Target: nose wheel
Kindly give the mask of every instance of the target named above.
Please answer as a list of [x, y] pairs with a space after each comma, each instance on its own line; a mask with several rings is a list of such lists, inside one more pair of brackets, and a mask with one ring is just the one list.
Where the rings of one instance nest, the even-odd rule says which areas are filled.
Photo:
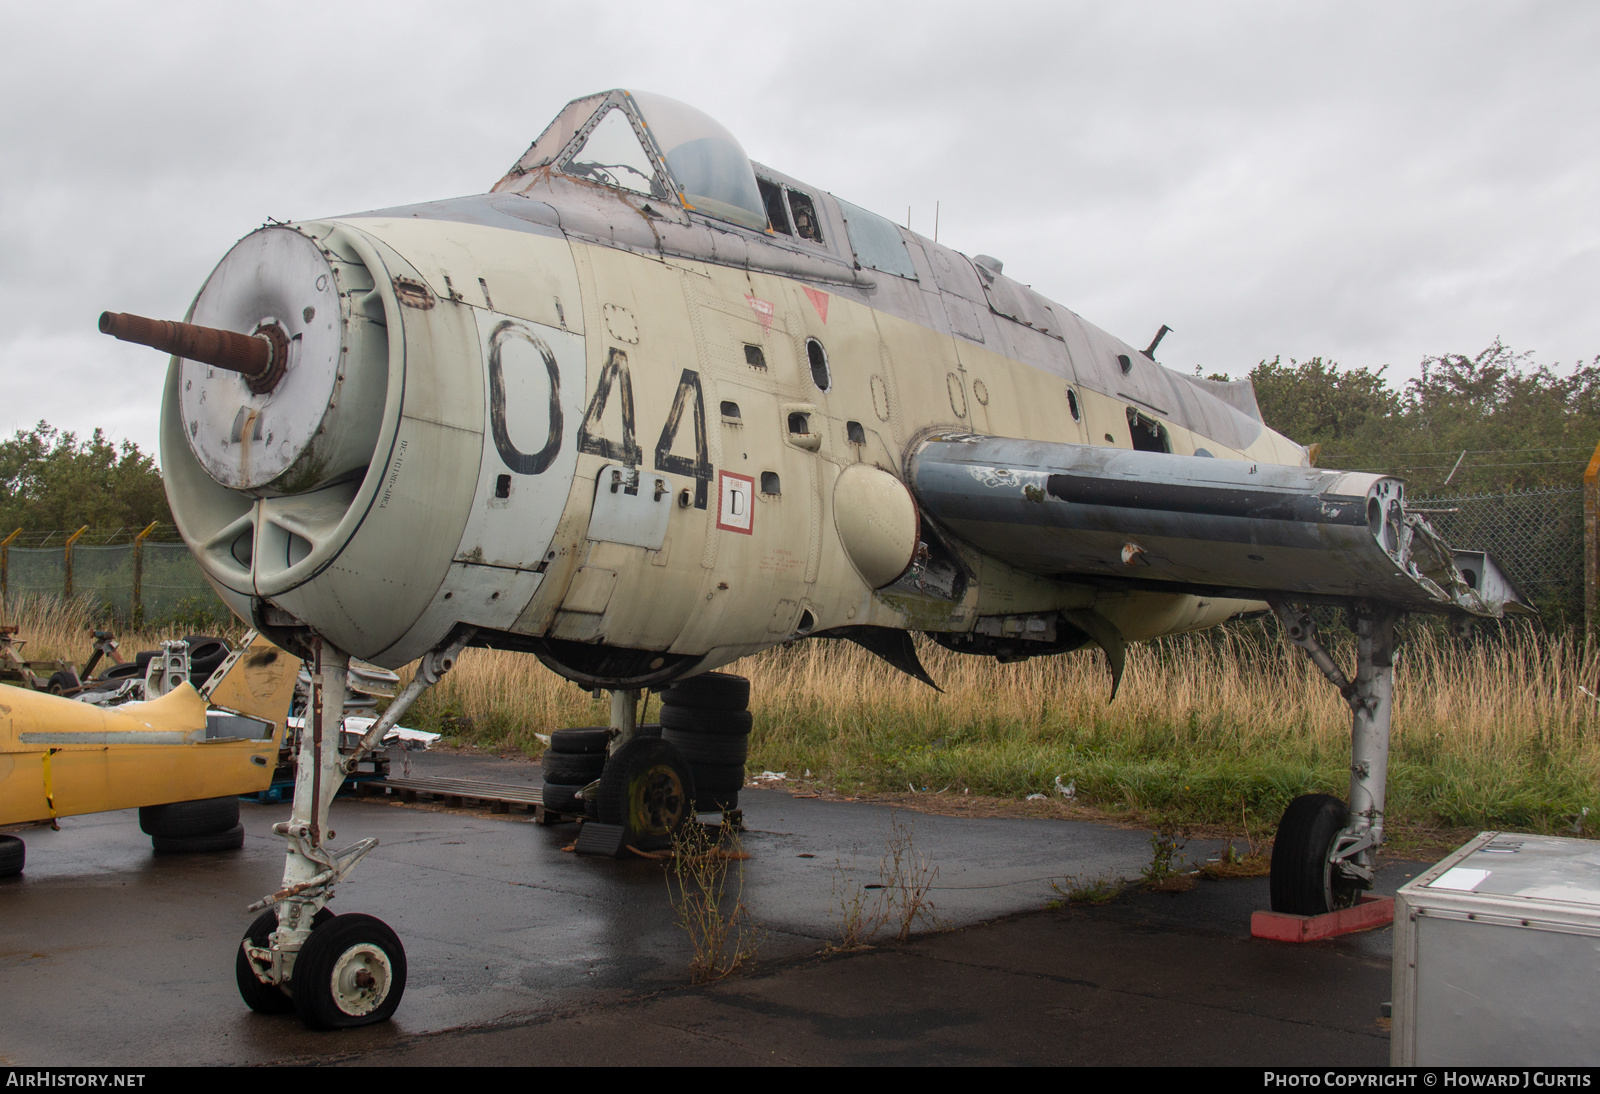
[[297, 956], [292, 984], [293, 1008], [308, 1026], [318, 1029], [344, 1029], [378, 1023], [389, 1019], [399, 1005], [406, 985], [407, 968], [404, 950], [395, 932], [379, 919], [362, 913], [336, 916], [315, 928]]

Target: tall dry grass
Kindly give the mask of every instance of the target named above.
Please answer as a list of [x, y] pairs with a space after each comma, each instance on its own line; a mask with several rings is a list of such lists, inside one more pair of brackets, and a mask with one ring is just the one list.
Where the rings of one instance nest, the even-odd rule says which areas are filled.
[[[816, 642], [766, 652], [728, 667], [752, 679], [751, 768], [805, 772], [842, 791], [949, 787], [1012, 797], [1051, 790], [1056, 778], [1075, 783], [1083, 801], [1165, 822], [1245, 823], [1270, 827], [1290, 797], [1315, 790], [1344, 796], [1348, 788], [1349, 711], [1302, 654], [1256, 623], [1132, 646], [1118, 696], [1111, 704], [1105, 656], [1093, 650], [1006, 666], [921, 643], [923, 660], [945, 693], [935, 693], [850, 643]], [[1462, 643], [1419, 623], [1407, 628], [1398, 653], [1389, 801], [1391, 818], [1403, 823], [1561, 830], [1587, 806], [1600, 817], [1600, 704], [1578, 690], [1600, 678], [1600, 650], [1523, 626]], [[417, 713], [434, 727], [491, 746], [539, 751], [533, 732], [607, 721], [608, 706], [520, 655], [470, 650]], [[1353, 642], [1335, 643], [1336, 657], [1353, 669]]]
[[[25, 642], [20, 655], [29, 660], [65, 659], [83, 664], [91, 653], [92, 632], [97, 629], [110, 629], [116, 634], [121, 656], [131, 660], [135, 651], [159, 648], [162, 641], [182, 638], [196, 631], [182, 622], [123, 629], [107, 623], [84, 601], [52, 597], [18, 596], [0, 603], [0, 622], [20, 627], [17, 637]], [[236, 621], [220, 627], [214, 625], [206, 632], [236, 642], [246, 629]]]
[[[1247, 823], [1266, 832], [1292, 796], [1313, 791], [1345, 795], [1348, 789], [1349, 711], [1302, 654], [1277, 638], [1269, 622], [1225, 627], [1131, 647], [1118, 697], [1111, 704], [1105, 657], [1095, 650], [1009, 665], [955, 654], [918, 639], [924, 662], [945, 693], [934, 692], [848, 642], [817, 641], [768, 651], [728, 667], [752, 679], [751, 768], [803, 772], [838, 790], [951, 789], [1010, 796], [1049, 791], [1056, 779], [1075, 783], [1081, 800], [1157, 823]], [[1562, 831], [1587, 807], [1600, 819], [1600, 703], [1579, 689], [1600, 692], [1600, 649], [1530, 627], [1509, 626], [1466, 642], [1448, 638], [1436, 626], [1414, 622], [1405, 626], [1397, 657], [1388, 813], [1398, 823]], [[421, 700], [406, 721], [490, 748], [541, 752], [536, 735], [563, 726], [606, 723], [610, 704], [553, 675], [529, 655], [468, 649], [455, 669]], [[91, 618], [81, 607], [36, 601], [6, 618], [22, 625], [29, 658], [86, 658]], [[125, 656], [180, 633], [149, 629], [120, 635]], [[1353, 642], [1333, 647], [1341, 664], [1353, 668]]]

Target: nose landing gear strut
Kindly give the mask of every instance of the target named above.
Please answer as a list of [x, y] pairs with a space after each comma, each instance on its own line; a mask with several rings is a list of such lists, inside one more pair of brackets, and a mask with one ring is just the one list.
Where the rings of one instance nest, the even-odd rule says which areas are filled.
[[273, 827], [288, 843], [281, 889], [252, 904], [248, 910], [263, 912], [243, 938], [235, 973], [243, 1000], [257, 1012], [282, 1013], [292, 1008], [313, 1029], [349, 1028], [384, 1021], [394, 1013], [406, 985], [405, 951], [394, 931], [380, 920], [361, 914], [334, 916], [325, 909], [334, 888], [378, 842], [374, 837], [360, 840], [339, 851], [330, 847], [329, 807], [348, 773], [374, 748], [423, 692], [439, 680], [453, 665], [474, 632], [459, 632], [423, 657], [415, 677], [349, 753], [341, 752], [342, 719], [349, 672], [349, 654], [313, 636], [312, 693], [306, 728], [301, 733], [291, 818]]

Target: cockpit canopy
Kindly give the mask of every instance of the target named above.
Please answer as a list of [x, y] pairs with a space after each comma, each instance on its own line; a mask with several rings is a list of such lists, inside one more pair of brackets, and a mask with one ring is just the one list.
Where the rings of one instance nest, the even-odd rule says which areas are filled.
[[570, 176], [663, 201], [675, 198], [690, 210], [756, 230], [768, 228], [766, 211], [750, 161], [735, 136], [708, 115], [679, 101], [657, 94], [618, 89], [571, 101], [512, 168], [509, 178], [546, 166]]

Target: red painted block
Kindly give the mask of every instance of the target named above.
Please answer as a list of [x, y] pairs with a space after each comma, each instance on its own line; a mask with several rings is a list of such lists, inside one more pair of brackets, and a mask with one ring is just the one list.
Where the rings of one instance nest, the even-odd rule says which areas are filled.
[[1359, 903], [1350, 908], [1315, 916], [1306, 916], [1257, 910], [1251, 917], [1251, 933], [1253, 937], [1286, 942], [1307, 942], [1371, 929], [1389, 924], [1393, 921], [1394, 898], [1363, 894]]

